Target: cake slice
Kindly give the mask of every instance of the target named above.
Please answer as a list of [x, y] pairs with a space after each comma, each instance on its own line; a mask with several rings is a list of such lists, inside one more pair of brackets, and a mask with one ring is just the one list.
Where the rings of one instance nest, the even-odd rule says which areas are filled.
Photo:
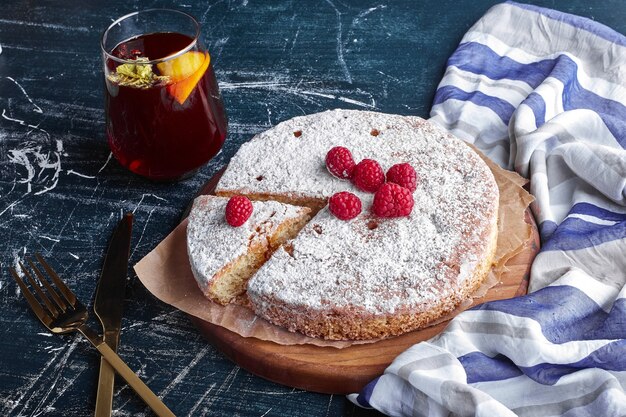
[[239, 295], [245, 292], [248, 280], [261, 266], [279, 246], [297, 235], [309, 219], [310, 209], [272, 201], [254, 201], [252, 216], [241, 227], [232, 227], [225, 221], [225, 210], [228, 198], [204, 195], [196, 198], [188, 218], [187, 235], [187, 249], [193, 274], [204, 295], [214, 301], [223, 305], [227, 304]]

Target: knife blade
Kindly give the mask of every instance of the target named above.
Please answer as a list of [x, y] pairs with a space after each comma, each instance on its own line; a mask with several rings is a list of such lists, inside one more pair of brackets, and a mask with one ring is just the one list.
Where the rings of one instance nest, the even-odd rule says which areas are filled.
[[[94, 304], [94, 312], [102, 324], [104, 341], [113, 351], [117, 351], [123, 311], [123, 306], [127, 276], [133, 218], [133, 213], [127, 213], [119, 222], [114, 231], [110, 240], [97, 288]], [[101, 358], [95, 414], [96, 417], [111, 417], [115, 373], [113, 369], [105, 359]]]

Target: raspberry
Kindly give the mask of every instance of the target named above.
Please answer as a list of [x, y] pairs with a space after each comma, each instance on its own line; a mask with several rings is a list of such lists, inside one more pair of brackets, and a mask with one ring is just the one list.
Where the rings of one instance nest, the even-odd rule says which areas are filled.
[[386, 178], [387, 182], [391, 182], [399, 185], [408, 189], [412, 192], [417, 188], [417, 175], [414, 169], [410, 164], [406, 163], [402, 163], [394, 165], [387, 171]]
[[334, 216], [342, 220], [349, 220], [354, 218], [361, 213], [362, 205], [361, 201], [357, 196], [352, 193], [344, 191], [344, 192], [335, 193], [329, 200], [329, 210]]
[[385, 175], [379, 163], [374, 160], [368, 159], [364, 159], [355, 166], [352, 172], [352, 181], [355, 186], [361, 190], [367, 192], [375, 192], [385, 181]]
[[244, 224], [250, 217], [253, 211], [253, 206], [250, 200], [243, 196], [232, 196], [229, 200], [226, 206], [225, 213], [225, 218], [228, 224], [234, 227], [238, 227]]
[[349, 179], [355, 166], [355, 163], [350, 151], [344, 147], [337, 146], [329, 150], [326, 156], [326, 166], [328, 170], [332, 175], [341, 179]]
[[395, 183], [384, 183], [374, 195], [372, 210], [374, 214], [380, 217], [402, 217], [410, 215], [414, 205], [414, 202], [412, 194], [410, 190]]

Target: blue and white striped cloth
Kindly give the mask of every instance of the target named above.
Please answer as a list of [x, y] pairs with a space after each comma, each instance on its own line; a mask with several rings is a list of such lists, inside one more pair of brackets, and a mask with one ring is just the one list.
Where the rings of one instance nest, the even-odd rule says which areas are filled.
[[435, 97], [430, 119], [477, 147], [505, 168], [513, 169], [531, 179], [531, 193], [537, 198], [532, 208], [539, 223], [543, 246], [532, 267], [529, 296], [487, 303], [458, 315], [440, 336], [404, 351], [380, 377], [370, 383], [361, 393], [348, 396], [353, 402], [395, 416], [626, 416], [626, 176], [626, 37], [591, 20], [542, 8], [514, 3], [504, 3], [491, 8], [468, 32], [451, 58]]

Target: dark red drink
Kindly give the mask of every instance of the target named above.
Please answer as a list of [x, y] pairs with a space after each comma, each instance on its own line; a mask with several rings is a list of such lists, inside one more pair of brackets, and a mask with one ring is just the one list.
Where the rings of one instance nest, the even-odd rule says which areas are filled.
[[[176, 180], [194, 172], [219, 152], [226, 137], [227, 121], [209, 54], [198, 48], [191, 37], [178, 33], [167, 32], [146, 34], [129, 39], [117, 45], [110, 53], [114, 58], [105, 59], [106, 84], [105, 103], [108, 141], [113, 154], [122, 165], [136, 173], [155, 180]], [[184, 51], [193, 43], [194, 47]]]

